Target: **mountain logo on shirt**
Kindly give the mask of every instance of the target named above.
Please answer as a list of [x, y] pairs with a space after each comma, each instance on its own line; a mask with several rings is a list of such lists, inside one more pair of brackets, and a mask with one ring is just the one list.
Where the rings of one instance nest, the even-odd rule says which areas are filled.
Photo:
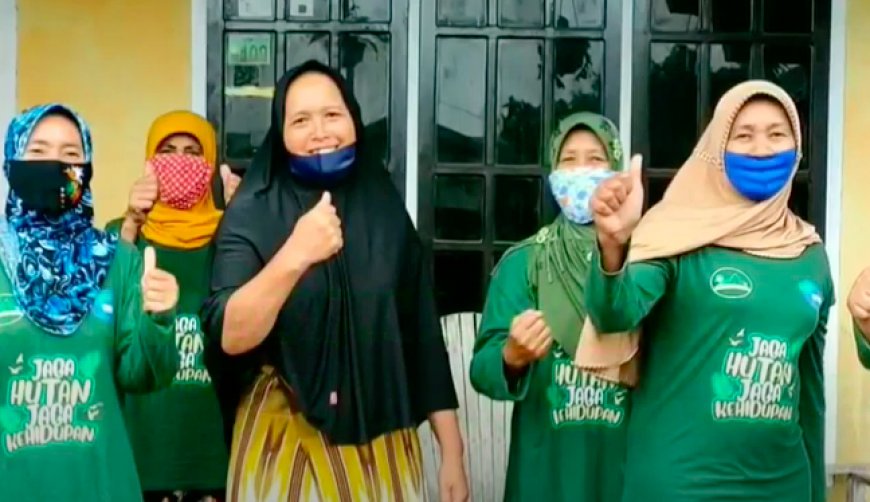
[[7, 294], [0, 294], [0, 327], [8, 326], [17, 322], [23, 318], [24, 314], [23, 310], [19, 306], [13, 294]]
[[710, 288], [717, 296], [727, 299], [739, 299], [748, 297], [753, 292], [753, 283], [747, 274], [740, 270], [732, 267], [721, 267], [714, 272], [710, 277]]
[[823, 302], [823, 296], [820, 287], [814, 282], [807, 279], [799, 281], [798, 287], [804, 299], [816, 310], [820, 309]]

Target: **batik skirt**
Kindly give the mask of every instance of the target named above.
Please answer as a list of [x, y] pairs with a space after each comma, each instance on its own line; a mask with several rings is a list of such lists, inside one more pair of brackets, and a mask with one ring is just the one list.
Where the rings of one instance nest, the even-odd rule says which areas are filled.
[[226, 498], [227, 502], [269, 502], [273, 501], [336, 502], [424, 501], [425, 495], [421, 450], [416, 430], [406, 429], [382, 435], [366, 445], [334, 446], [294, 408], [291, 390], [271, 367], [264, 367], [251, 390], [243, 399], [238, 410], [234, 429]]

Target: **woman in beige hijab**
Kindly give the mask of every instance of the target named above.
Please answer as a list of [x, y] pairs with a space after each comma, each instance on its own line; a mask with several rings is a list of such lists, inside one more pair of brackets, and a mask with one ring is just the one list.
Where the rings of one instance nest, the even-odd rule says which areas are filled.
[[823, 350], [828, 312], [835, 299], [827, 257], [816, 230], [789, 210], [788, 201], [801, 150], [799, 119], [794, 103], [783, 89], [769, 82], [749, 81], [732, 88], [720, 101], [694, 152], [675, 177], [661, 201], [640, 219], [643, 196], [639, 158], [630, 172], [601, 184], [591, 202], [600, 246], [587, 285], [587, 307], [590, 319], [602, 336], [586, 329], [576, 360], [607, 375], [623, 375], [618, 369], [640, 363], [632, 413], [629, 419], [624, 501], [758, 501], [821, 502], [825, 499]]

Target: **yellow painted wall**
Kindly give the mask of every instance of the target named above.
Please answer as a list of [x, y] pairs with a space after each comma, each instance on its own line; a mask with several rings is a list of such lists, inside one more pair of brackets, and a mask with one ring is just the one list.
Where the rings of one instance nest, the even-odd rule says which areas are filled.
[[95, 152], [93, 188], [97, 223], [101, 224], [122, 213], [126, 205], [126, 195], [130, 186], [143, 170], [145, 137], [151, 121], [158, 115], [171, 109], [190, 107], [191, 69], [190, 52], [190, 5], [188, 0], [18, 0], [18, 104], [20, 108], [51, 101], [61, 101], [79, 111], [92, 127]]
[[844, 94], [844, 146], [842, 215], [841, 268], [839, 299], [840, 326], [839, 381], [838, 461], [842, 463], [870, 463], [870, 373], [858, 364], [846, 303], [849, 288], [860, 271], [870, 264], [870, 235], [867, 231], [867, 218], [870, 213], [870, 199], [867, 195], [870, 188], [870, 143], [866, 140], [870, 131], [870, 109], [866, 105], [867, 87], [870, 82], [870, 30], [870, 2], [863, 0], [849, 0], [847, 9], [846, 22], [846, 82]]

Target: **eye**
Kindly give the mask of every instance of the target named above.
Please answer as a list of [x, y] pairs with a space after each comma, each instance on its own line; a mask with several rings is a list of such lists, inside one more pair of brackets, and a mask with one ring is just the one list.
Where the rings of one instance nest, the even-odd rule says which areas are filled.
[[297, 117], [299, 118], [295, 118], [292, 122], [293, 125], [301, 125], [308, 121], [306, 117]]

